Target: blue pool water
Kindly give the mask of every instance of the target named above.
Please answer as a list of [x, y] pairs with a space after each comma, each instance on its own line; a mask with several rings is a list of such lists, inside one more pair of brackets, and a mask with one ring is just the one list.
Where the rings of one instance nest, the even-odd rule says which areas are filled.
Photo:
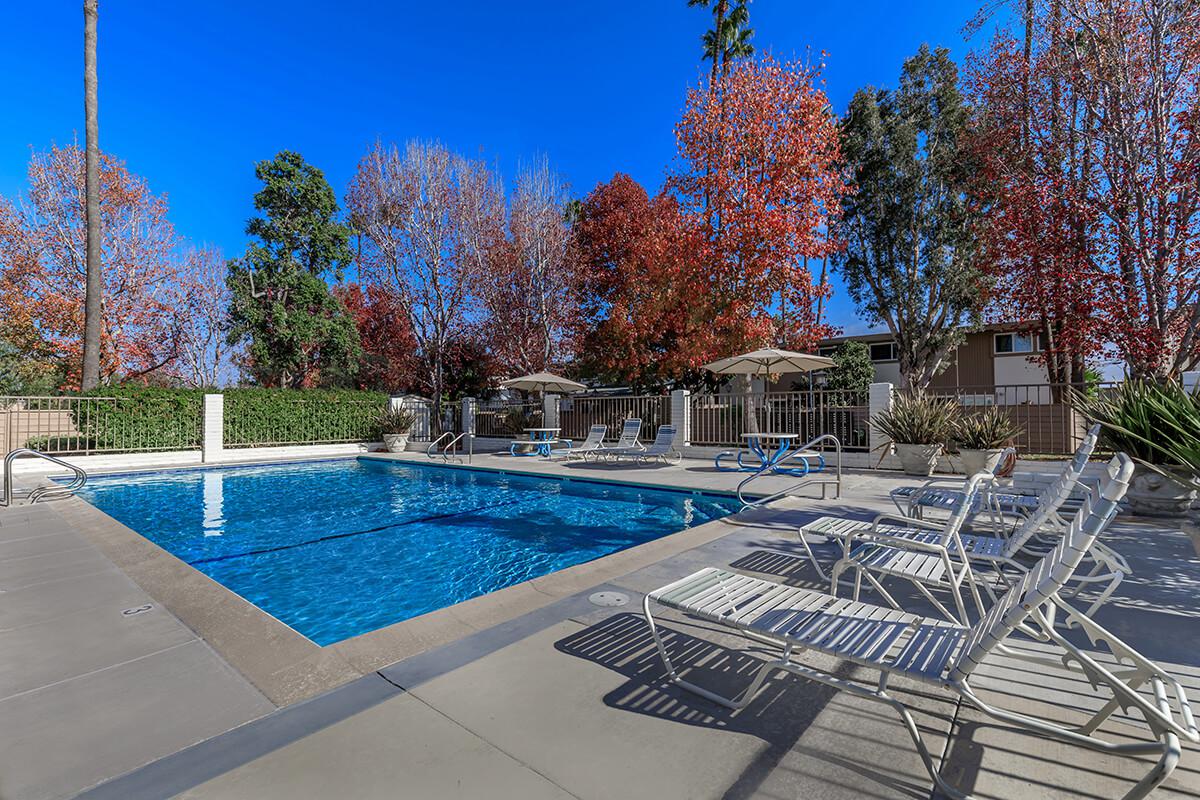
[[739, 508], [733, 498], [634, 487], [365, 460], [349, 460], [175, 471], [93, 478], [81, 493], [92, 504], [321, 645], [328, 644], [725, 516]]

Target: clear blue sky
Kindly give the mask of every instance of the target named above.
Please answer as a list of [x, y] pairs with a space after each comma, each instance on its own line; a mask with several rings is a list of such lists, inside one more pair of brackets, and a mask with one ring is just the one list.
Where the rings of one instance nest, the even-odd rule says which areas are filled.
[[[618, 3], [589, 0], [464, 0], [436, 3], [354, 0], [215, 0], [203, 4], [101, 0], [99, 39], [101, 147], [118, 156], [169, 200], [171, 218], [180, 233], [197, 244], [217, 244], [229, 257], [241, 254], [255, 183], [252, 164], [284, 148], [297, 150], [326, 173], [340, 198], [359, 158], [375, 138], [398, 142], [413, 138], [437, 139], [466, 155], [482, 155], [510, 177], [522, 161], [544, 152], [580, 196], [621, 170], [655, 190], [675, 152], [673, 130], [688, 86], [701, 74], [699, 37], [712, 21], [705, 11], [675, 0]], [[948, 46], [959, 61], [984, 38], [965, 41], [961, 30], [979, 6], [962, 0], [822, 2], [754, 0], [750, 8], [756, 47], [784, 58], [827, 51], [827, 92], [839, 114], [863, 84], [894, 86], [902, 61], [923, 43]], [[82, 2], [9, 3], [0, 35], [0, 72], [7, 76], [0, 91], [0, 193], [10, 197], [22, 190], [29, 151], [82, 138]], [[852, 333], [864, 330], [839, 284], [830, 319]]]

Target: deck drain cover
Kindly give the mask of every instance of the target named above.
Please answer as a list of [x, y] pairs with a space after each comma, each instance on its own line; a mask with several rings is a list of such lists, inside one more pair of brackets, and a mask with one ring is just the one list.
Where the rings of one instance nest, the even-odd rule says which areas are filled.
[[594, 605], [605, 607], [613, 607], [626, 605], [629, 601], [629, 596], [622, 593], [610, 591], [602, 591], [591, 594], [588, 599]]

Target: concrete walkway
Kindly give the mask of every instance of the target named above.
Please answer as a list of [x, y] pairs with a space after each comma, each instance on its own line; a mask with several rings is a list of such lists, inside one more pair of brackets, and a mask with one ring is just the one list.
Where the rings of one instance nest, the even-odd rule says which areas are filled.
[[271, 712], [275, 707], [204, 642], [145, 593], [61, 518], [51, 504], [0, 509], [0, 721], [0, 799], [35, 800], [64, 797]]
[[[722, 565], [802, 586], [818, 586], [796, 556], [795, 526], [825, 512], [866, 517], [889, 508], [885, 490], [895, 482], [884, 476], [858, 476], [841, 500], [793, 500], [739, 517], [727, 535], [552, 603], [526, 615], [392, 665], [318, 698], [295, 705], [156, 762], [83, 795], [90, 800], [180, 797], [231, 800], [245, 798], [761, 798], [927, 798], [933, 787], [900, 723], [878, 706], [789, 675], [778, 674], [746, 709], [733, 713], [669, 686], [638, 610], [641, 594], [704, 566]], [[1042, 739], [992, 722], [943, 692], [896, 681], [892, 689], [919, 709], [918, 722], [941, 757], [942, 775], [986, 798], [1118, 798], [1150, 764]], [[1200, 698], [1200, 564], [1193, 541], [1178, 528], [1122, 520], [1107, 541], [1131, 561], [1135, 572], [1099, 619], [1145, 654], [1161, 661]], [[1010, 708], [1035, 709], [1063, 719], [1092, 701], [1091, 688], [1073, 676], [998, 657], [988, 661], [978, 680], [985, 699]], [[667, 615], [669, 645], [697, 682], [729, 693], [743, 686], [762, 655], [740, 641], [681, 617]], [[1188, 746], [1180, 767], [1155, 798], [1200, 797], [1200, 751]], [[595, 606], [587, 598], [599, 590], [623, 593], [630, 602], [614, 609]], [[848, 676], [857, 668], [807, 654], [803, 659]]]

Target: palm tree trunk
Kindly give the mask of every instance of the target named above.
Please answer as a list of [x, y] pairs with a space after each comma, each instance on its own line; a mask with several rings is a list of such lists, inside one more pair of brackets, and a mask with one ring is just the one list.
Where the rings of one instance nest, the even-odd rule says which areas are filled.
[[86, 294], [81, 389], [86, 390], [99, 386], [102, 319], [101, 232], [100, 227], [98, 121], [97, 29], [98, 13], [98, 0], [84, 0], [85, 34], [85, 115], [86, 170], [85, 183], [86, 207]]

